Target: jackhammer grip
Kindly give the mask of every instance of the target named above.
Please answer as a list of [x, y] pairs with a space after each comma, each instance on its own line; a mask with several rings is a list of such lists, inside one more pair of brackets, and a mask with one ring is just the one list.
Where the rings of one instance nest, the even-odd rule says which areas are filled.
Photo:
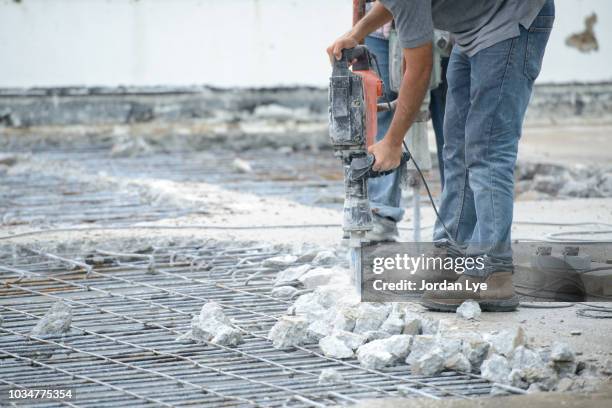
[[366, 154], [368, 155], [353, 158], [350, 165], [349, 178], [354, 181], [364, 178], [375, 178], [393, 173], [395, 170], [404, 165], [410, 160], [410, 156], [408, 152], [403, 152], [402, 155], [399, 166], [393, 169], [380, 172], [372, 170], [372, 168], [375, 162], [375, 156], [371, 154]]
[[348, 69], [351, 63], [351, 61], [356, 60], [359, 62], [367, 62], [369, 55], [367, 47], [363, 45], [359, 45], [352, 48], [342, 49], [342, 56], [340, 60], [335, 59], [333, 64], [335, 69]]

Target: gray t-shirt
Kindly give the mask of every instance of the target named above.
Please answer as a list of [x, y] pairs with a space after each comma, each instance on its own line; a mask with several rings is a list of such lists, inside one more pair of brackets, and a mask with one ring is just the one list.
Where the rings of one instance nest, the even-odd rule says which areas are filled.
[[505, 40], [520, 35], [519, 24], [527, 28], [531, 25], [537, 15], [547, 0], [379, 0], [393, 14], [400, 43], [403, 48], [414, 48], [422, 45], [432, 40], [434, 27], [438, 29], [451, 32], [459, 50], [471, 57], [480, 50]]

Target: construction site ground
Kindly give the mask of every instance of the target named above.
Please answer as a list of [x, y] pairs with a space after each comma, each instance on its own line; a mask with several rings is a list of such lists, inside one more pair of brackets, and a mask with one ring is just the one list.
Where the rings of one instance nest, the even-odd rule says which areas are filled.
[[[275, 248], [308, 245], [323, 249], [340, 246], [341, 230], [342, 180], [338, 163], [329, 150], [311, 151], [253, 147], [247, 150], [226, 149], [221, 145], [199, 150], [177, 148], [173, 151], [138, 149], [132, 154], [113, 154], [114, 142], [89, 143], [96, 138], [87, 137], [87, 143], [53, 144], [33, 142], [4, 152], [6, 157], [14, 156], [1, 167], [0, 197], [0, 244], [8, 260], [11, 245], [54, 253], [85, 253], [93, 248], [121, 251], [123, 245], [137, 243], [165, 246], [168, 241], [198, 243], [212, 240], [260, 246], [281, 245]], [[482, 330], [497, 330], [510, 323], [522, 325], [533, 345], [544, 345], [561, 339], [575, 349], [581, 360], [602, 362], [612, 358], [612, 319], [587, 319], [576, 314], [578, 305], [553, 309], [521, 308], [512, 313], [484, 313], [479, 321], [464, 322], [452, 314], [430, 313], [437, 318], [446, 319], [452, 324]], [[612, 224], [612, 198], [527, 199], [516, 201], [514, 216], [513, 239], [545, 239], [552, 233], [584, 230], [582, 223], [600, 223], [589, 228], [606, 229], [601, 224]], [[576, 126], [533, 126], [525, 130], [520, 150], [521, 158], [573, 165], [611, 165], [612, 153], [609, 144], [612, 126]], [[566, 406], [609, 405], [610, 387], [589, 396], [571, 396], [555, 393], [506, 397], [495, 405], [512, 407], [526, 404], [545, 407], [562, 404]], [[422, 239], [430, 236], [435, 214], [422, 196]], [[402, 239], [411, 240], [412, 213], [407, 207], [406, 216], [399, 226]], [[384, 400], [360, 403], [365, 407], [400, 407], [408, 405], [400, 400]], [[10, 137], [37, 138], [37, 129], [13, 133]], [[443, 401], [410, 406], [442, 407], [452, 403]], [[434, 192], [440, 188], [433, 171], [430, 176]], [[5, 306], [12, 302], [6, 296], [0, 303]], [[610, 234], [596, 237], [612, 239]]]

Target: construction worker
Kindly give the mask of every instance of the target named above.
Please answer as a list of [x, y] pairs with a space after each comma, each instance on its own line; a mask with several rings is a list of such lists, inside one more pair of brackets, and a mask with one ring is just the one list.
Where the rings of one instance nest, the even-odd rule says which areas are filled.
[[380, 171], [396, 168], [400, 162], [403, 138], [418, 112], [428, 87], [432, 65], [432, 39], [434, 27], [451, 33], [455, 41], [447, 71], [448, 88], [444, 124], [444, 187], [439, 208], [440, 218], [435, 224], [433, 240], [452, 254], [484, 258], [484, 268], [470, 268], [458, 278], [455, 287], [478, 286], [485, 282], [487, 289], [476, 292], [435, 290], [424, 293], [423, 304], [428, 308], [438, 310], [453, 310], [466, 299], [476, 299], [484, 310], [495, 311], [514, 310], [518, 305], [512, 282], [513, 265], [510, 234], [513, 210], [514, 170], [523, 120], [535, 80], [540, 72], [542, 61], [554, 19], [554, 0], [380, 0], [350, 31], [336, 40], [327, 50], [331, 58], [340, 58], [342, 49], [354, 47], [370, 33], [394, 19], [404, 56], [406, 68], [399, 94], [395, 114], [384, 138], [368, 149], [376, 158], [374, 170]]

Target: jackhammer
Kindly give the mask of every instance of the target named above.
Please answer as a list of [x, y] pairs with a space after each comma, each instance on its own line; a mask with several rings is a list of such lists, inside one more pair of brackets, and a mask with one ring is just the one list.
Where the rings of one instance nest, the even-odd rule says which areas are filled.
[[[345, 199], [343, 213], [343, 224], [344, 239], [348, 240], [351, 268], [353, 275], [352, 282], [358, 290], [361, 286], [361, 245], [366, 242], [365, 233], [372, 229], [372, 216], [368, 198], [367, 179], [389, 174], [393, 171], [377, 172], [371, 170], [376, 158], [367, 152], [368, 147], [374, 143], [377, 130], [377, 98], [382, 95], [382, 81], [373, 69], [373, 57], [365, 46], [358, 46], [343, 50], [341, 60], [334, 60], [329, 93], [329, 130], [334, 153], [342, 162], [344, 170]], [[402, 154], [400, 167], [406, 164], [410, 157], [407, 151]], [[352, 62], [352, 70], [348, 69]]]

